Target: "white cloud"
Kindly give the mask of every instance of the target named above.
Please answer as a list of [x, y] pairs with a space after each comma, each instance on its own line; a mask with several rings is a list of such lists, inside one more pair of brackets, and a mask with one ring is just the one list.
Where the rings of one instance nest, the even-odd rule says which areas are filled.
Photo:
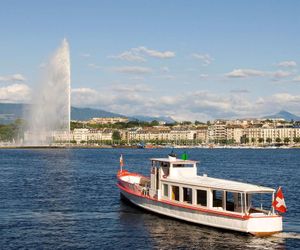
[[211, 64], [214, 59], [208, 54], [204, 54], [194, 53], [193, 52], [192, 57], [198, 59], [202, 61], [202, 65], [205, 66], [209, 65], [210, 64]]
[[176, 105], [180, 100], [181, 102], [181, 97], [179, 100], [178, 98], [180, 97], [176, 96], [177, 97], [173, 96], [163, 96], [159, 98], [159, 104], [164, 105]]
[[294, 61], [283, 61], [277, 64], [279, 67], [296, 67], [297, 65], [298, 64]]
[[[97, 91], [90, 89], [78, 89], [72, 91], [72, 99], [73, 105], [82, 106], [89, 106], [100, 107], [106, 110], [129, 115], [145, 114], [150, 116], [169, 115], [177, 119], [183, 119], [183, 115], [189, 112], [189, 119], [201, 119], [204, 117], [208, 117], [212, 118], [211, 113], [220, 117], [225, 115], [229, 116], [236, 113], [232, 109], [231, 99], [218, 95], [207, 92], [186, 93], [175, 96], [176, 95], [155, 96], [152, 92], [150, 96], [147, 92], [147, 86], [140, 85], [131, 87], [127, 85], [121, 85], [105, 91], [105, 97], [101, 96], [102, 91]], [[109, 102], [103, 102], [103, 98], [111, 101]], [[240, 106], [245, 107], [245, 105], [241, 105]]]
[[21, 74], [14, 74], [12, 75], [0, 76], [0, 82], [23, 82], [27, 79]]
[[[267, 115], [275, 113], [281, 110], [286, 110], [293, 113], [297, 115], [299, 115], [300, 105], [300, 95], [295, 95], [288, 93], [276, 93], [276, 94], [262, 98], [262, 97], [258, 99], [255, 103], [255, 107], [259, 110], [262, 115]], [[255, 114], [257, 117], [257, 112]]]
[[287, 71], [277, 70], [279, 71], [277, 71], [270, 73], [273, 79], [276, 80], [280, 80], [280, 79], [289, 77], [293, 75], [294, 73]]
[[90, 106], [98, 106], [98, 107], [111, 104], [114, 100], [113, 96], [112, 96], [104, 91], [100, 92], [90, 88], [75, 88], [77, 89], [72, 89], [71, 94], [72, 92], [72, 105], [79, 106], [85, 106], [83, 107]]
[[155, 78], [157, 78], [165, 80], [173, 80], [177, 78], [173, 75], [169, 74], [162, 74], [164, 75], [160, 75]]
[[231, 95], [226, 95], [203, 91], [192, 93], [188, 93], [183, 96], [164, 97], [164, 101], [156, 102], [158, 106], [167, 107], [161, 111], [168, 115], [169, 110], [173, 112], [173, 118], [178, 119], [182, 119], [182, 114], [187, 112], [189, 115], [189, 120], [196, 119], [200, 120], [204, 117], [211, 119], [220, 118], [236, 118], [259, 117], [266, 115], [275, 113], [282, 109], [290, 111], [299, 115], [300, 103], [300, 95], [294, 95], [287, 93], [278, 93], [271, 96], [261, 97], [256, 100], [251, 100], [250, 97], [246, 98], [245, 95], [240, 95], [240, 93], [234, 93]]
[[151, 57], [154, 57], [162, 59], [166, 59], [170, 58], [175, 57], [175, 52], [169, 51], [159, 51], [151, 49], [146, 48], [148, 47], [140, 46], [141, 47], [131, 49], [137, 51], [142, 52]]
[[130, 76], [129, 79], [136, 82], [136, 81], [141, 82], [143, 82], [145, 79], [145, 77], [140, 75], [132, 75], [134, 76]]
[[268, 77], [276, 81], [280, 80], [284, 78], [287, 78], [295, 74], [293, 73], [295, 72], [281, 70], [275, 71], [264, 71], [253, 69], [234, 69], [234, 70], [230, 72], [225, 74], [226, 77], [231, 78], [241, 78], [260, 77]]
[[298, 82], [300, 82], [300, 76], [295, 76], [297, 77], [293, 78], [293, 81]]
[[27, 102], [30, 100], [30, 96], [31, 92], [29, 87], [27, 85], [23, 84], [13, 84], [8, 86], [2, 87], [0, 87], [0, 101], [3, 102]]
[[208, 77], [208, 74], [200, 74], [200, 78], [205, 79], [209, 78]]
[[245, 95], [250, 91], [243, 89], [232, 90], [230, 94], [223, 94], [206, 91], [184, 92], [177, 95], [169, 94], [162, 95], [149, 88], [147, 84], [119, 84], [109, 89], [97, 90], [86, 88], [72, 89], [72, 104], [78, 106], [86, 106], [97, 107], [109, 111], [131, 116], [140, 114], [152, 116], [170, 116], [177, 120], [199, 120], [204, 121], [219, 118], [239, 118], [260, 117], [278, 112], [279, 110], [284, 109], [297, 114], [300, 109], [300, 95], [295, 95], [288, 93], [277, 93], [273, 95], [260, 97], [254, 99], [249, 95]]
[[122, 67], [118, 67], [112, 68], [112, 71], [121, 73], [138, 74], [147, 74], [152, 72], [152, 69], [148, 67], [132, 66], [124, 66]]
[[91, 57], [91, 54], [87, 53], [83, 53], [79, 55], [82, 57], [87, 58]]
[[170, 58], [175, 57], [175, 52], [169, 51], [159, 51], [152, 49], [150, 49], [144, 46], [139, 46], [141, 47], [133, 48], [132, 48], [117, 55], [115, 55], [107, 56], [110, 58], [124, 60], [134, 62], [144, 62], [147, 60], [143, 57], [147, 56], [162, 59], [166, 59]]
[[167, 80], [172, 80], [176, 78], [174, 75], [170, 74], [170, 70], [169, 67], [165, 66], [161, 67], [160, 70], [161, 74], [156, 76], [156, 78]]
[[88, 94], [92, 95], [96, 93], [97, 93], [97, 91], [93, 89], [89, 88], [74, 88], [76, 89], [72, 89], [72, 94], [79, 94], [77, 93], [82, 94], [86, 94], [90, 95]]
[[243, 78], [254, 77], [265, 76], [266, 74], [266, 72], [258, 70], [252, 69], [234, 69], [234, 70], [230, 72], [225, 74], [226, 77], [233, 78]]
[[143, 57], [139, 55], [137, 51], [131, 50], [130, 51], [126, 51], [118, 55], [109, 56], [109, 58], [116, 59], [117, 59], [134, 62], [144, 62], [146, 61]]
[[275, 102], [283, 104], [289, 103], [292, 104], [290, 103], [295, 103], [299, 104], [300, 102], [300, 95], [292, 95], [288, 93], [278, 93], [273, 95], [274, 99]]
[[88, 67], [95, 69], [103, 69], [103, 67], [93, 63], [89, 63], [91, 64], [88, 64]]
[[134, 85], [129, 84], [125, 85], [125, 84], [113, 86], [113, 90], [117, 92], [126, 92], [131, 93], [136, 92], [134, 93], [141, 92], [150, 92], [151, 90], [151, 88], [145, 84], [132, 84]]
[[170, 71], [170, 69], [166, 66], [162, 67], [161, 66], [161, 71], [165, 73], [171, 72]]
[[245, 94], [250, 93], [250, 91], [246, 89], [234, 89], [230, 91], [231, 93], [240, 94]]

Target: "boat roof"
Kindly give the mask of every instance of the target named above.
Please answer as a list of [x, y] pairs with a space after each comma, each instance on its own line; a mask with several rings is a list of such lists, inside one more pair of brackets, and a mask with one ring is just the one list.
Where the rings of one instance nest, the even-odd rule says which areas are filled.
[[267, 187], [252, 184], [229, 180], [209, 177], [205, 176], [201, 176], [189, 177], [180, 176], [175, 178], [169, 177], [164, 180], [180, 184], [185, 184], [190, 185], [207, 188], [212, 188], [218, 190], [225, 190], [238, 192], [257, 193], [264, 193], [275, 192], [275, 189], [274, 189]]
[[176, 164], [194, 164], [199, 162], [200, 161], [188, 160], [177, 159], [161, 158], [152, 158], [150, 159], [151, 161], [164, 162]]

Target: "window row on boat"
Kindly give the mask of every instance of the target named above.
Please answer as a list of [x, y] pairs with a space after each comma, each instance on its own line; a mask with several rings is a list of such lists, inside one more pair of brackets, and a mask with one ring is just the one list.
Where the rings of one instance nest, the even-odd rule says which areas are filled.
[[[259, 206], [259, 202], [252, 202], [252, 194], [249, 194], [241, 192], [235, 192], [224, 190], [220, 190], [208, 188], [184, 185], [183, 184], [169, 183], [166, 181], [162, 181], [162, 189], [161, 198], [163, 199], [172, 201], [176, 203], [180, 203], [189, 205], [218, 210], [221, 211], [226, 211], [234, 213], [257, 213], [268, 214], [269, 210], [263, 209], [261, 200], [261, 208], [254, 208], [254, 205]], [[269, 197], [264, 197], [265, 202], [270, 201]], [[264, 193], [259, 195], [265, 195]]]

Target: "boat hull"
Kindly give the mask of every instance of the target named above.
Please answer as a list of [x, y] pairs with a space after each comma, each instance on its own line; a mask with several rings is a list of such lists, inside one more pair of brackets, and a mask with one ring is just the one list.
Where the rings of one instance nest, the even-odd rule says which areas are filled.
[[199, 209], [191, 209], [191, 207], [178, 204], [173, 204], [169, 201], [159, 200], [138, 194], [124, 186], [118, 184], [121, 194], [128, 200], [137, 206], [152, 212], [162, 215], [194, 223], [218, 228], [248, 233], [257, 236], [268, 236], [276, 233], [282, 231], [282, 217], [278, 216], [274, 216], [254, 217], [233, 215], [231, 216], [227, 214], [215, 211], [207, 211]]

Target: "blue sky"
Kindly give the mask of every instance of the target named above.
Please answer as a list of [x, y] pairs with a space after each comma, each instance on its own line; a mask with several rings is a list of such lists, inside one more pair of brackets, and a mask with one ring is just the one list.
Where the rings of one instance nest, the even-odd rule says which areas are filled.
[[179, 120], [204, 120], [220, 118], [256, 117], [277, 112], [283, 108], [300, 116], [300, 32], [300, 1], [266, 1], [259, 0], [243, 1], [103, 1], [0, 1], [0, 28], [1, 32], [0, 47], [0, 102], [29, 102], [33, 87], [40, 73], [40, 67], [59, 45], [64, 37], [68, 39], [71, 50], [72, 102], [75, 106], [99, 108], [128, 115], [136, 114], [153, 115], [168, 115]]

